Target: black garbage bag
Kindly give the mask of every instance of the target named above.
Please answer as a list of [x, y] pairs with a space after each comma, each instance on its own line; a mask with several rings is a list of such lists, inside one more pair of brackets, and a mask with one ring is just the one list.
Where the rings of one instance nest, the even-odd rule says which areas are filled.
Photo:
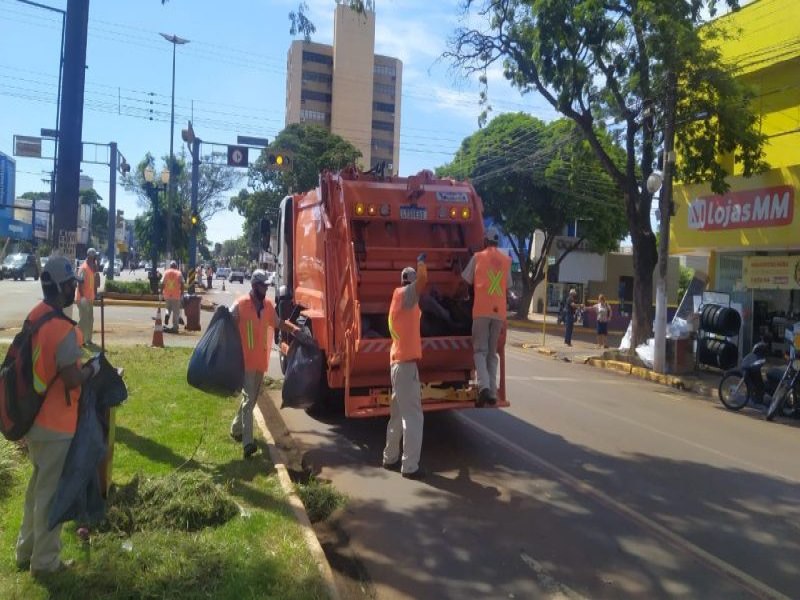
[[203, 391], [224, 396], [235, 394], [242, 389], [244, 376], [244, 356], [239, 333], [232, 315], [226, 306], [220, 306], [216, 310], [206, 331], [198, 343], [189, 361], [187, 376], [188, 384]]
[[315, 345], [307, 344], [302, 344], [295, 340], [290, 346], [286, 359], [287, 368], [282, 389], [282, 403], [281, 408], [294, 408], [305, 409], [310, 407], [317, 401], [320, 391], [320, 385], [322, 377], [323, 361], [322, 353]]
[[108, 423], [106, 416], [107, 410], [124, 402], [128, 395], [124, 380], [101, 353], [99, 374], [84, 384], [81, 394], [79, 420], [48, 516], [48, 527], [52, 529], [57, 524], [72, 520], [84, 523], [96, 523], [105, 516], [105, 503], [100, 484], [99, 467], [107, 453]]

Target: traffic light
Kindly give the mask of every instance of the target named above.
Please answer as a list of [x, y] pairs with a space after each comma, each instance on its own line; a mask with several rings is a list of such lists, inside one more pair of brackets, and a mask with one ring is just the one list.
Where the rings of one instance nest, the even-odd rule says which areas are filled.
[[122, 229], [124, 225], [124, 211], [120, 210], [116, 210], [116, 228], [118, 229]]
[[192, 229], [196, 229], [199, 225], [200, 221], [200, 216], [196, 213], [192, 213], [189, 218], [190, 220], [190, 225]]
[[267, 165], [268, 169], [278, 171], [291, 171], [293, 166], [293, 156], [291, 152], [279, 150], [269, 151], [267, 155]]

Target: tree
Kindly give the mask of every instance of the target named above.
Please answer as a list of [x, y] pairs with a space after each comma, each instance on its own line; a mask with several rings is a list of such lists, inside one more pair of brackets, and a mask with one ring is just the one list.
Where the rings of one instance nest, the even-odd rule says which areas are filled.
[[[565, 119], [546, 124], [531, 116], [521, 113], [509, 113], [496, 117], [488, 126], [465, 139], [452, 162], [437, 170], [438, 175], [471, 179], [483, 201], [485, 217], [489, 217], [508, 235], [521, 269], [523, 291], [517, 318], [527, 319], [532, 296], [545, 275], [545, 263], [556, 237], [561, 235], [568, 224], [580, 221], [587, 226], [579, 226], [579, 236], [555, 261], [559, 266], [566, 256], [581, 245], [587, 245], [592, 252], [604, 253], [615, 248], [626, 232], [621, 193], [595, 159], [588, 145], [577, 132], [574, 124]], [[537, 259], [531, 259], [533, 232], [537, 229], [544, 233], [543, 247]], [[616, 161], [623, 161], [622, 153], [607, 136], [603, 136], [603, 144]], [[512, 154], [501, 150], [512, 146], [517, 148]]]
[[[735, 152], [746, 176], [764, 168], [761, 149], [764, 139], [749, 107], [750, 93], [721, 59], [719, 51], [711, 41], [717, 34], [713, 26], [700, 28], [704, 9], [714, 15], [720, 0], [609, 0], [465, 0], [465, 13], [479, 5], [486, 29], [463, 27], [457, 30], [446, 55], [468, 73], [479, 73], [485, 85], [487, 68], [500, 61], [505, 77], [523, 93], [537, 92], [561, 113], [575, 122], [610, 178], [622, 191], [632, 244], [635, 276], [633, 327], [634, 346], [650, 335], [653, 271], [658, 259], [655, 238], [650, 221], [652, 197], [644, 184], [652, 171], [666, 124], [660, 115], [672, 114], [682, 157], [677, 169], [678, 178], [688, 182], [710, 181], [714, 192], [724, 192], [726, 171], [716, 157]], [[622, 142], [626, 155], [624, 165], [617, 164], [602, 143], [601, 130], [606, 122]], [[738, 8], [737, 0], [723, 0], [727, 6]]]
[[79, 191], [79, 201], [81, 205], [86, 205], [91, 207], [90, 233], [90, 237], [101, 251], [106, 247], [108, 240], [108, 209], [101, 204], [102, 198], [93, 188], [90, 188]]
[[[280, 202], [288, 193], [308, 191], [318, 185], [320, 173], [325, 169], [336, 171], [354, 163], [362, 155], [354, 146], [342, 138], [317, 125], [306, 123], [290, 124], [280, 132], [271, 145], [261, 153], [249, 175], [249, 184], [254, 191], [243, 190], [231, 200], [229, 206], [245, 218], [245, 238], [253, 243], [257, 240], [260, 220], [265, 217], [276, 219]], [[277, 150], [291, 152], [293, 157], [292, 169], [288, 171], [270, 170], [267, 159], [268, 154]]]
[[[191, 204], [191, 189], [190, 170], [187, 166], [185, 153], [175, 157], [175, 166], [169, 177], [177, 177], [176, 192], [176, 201], [169, 216], [163, 192], [159, 204], [159, 219], [154, 220], [152, 201], [148, 193], [144, 173], [147, 166], [157, 171], [154, 156], [148, 152], [133, 172], [123, 177], [121, 181], [124, 189], [137, 194], [140, 205], [147, 210], [135, 219], [134, 232], [139, 248], [150, 256], [154, 239], [159, 250], [165, 248], [166, 218], [172, 218], [173, 247], [176, 257], [188, 260], [188, 248], [190, 232], [188, 228], [188, 216]], [[206, 221], [228, 206], [223, 194], [234, 188], [241, 177], [234, 169], [207, 156], [201, 159], [198, 193], [198, 213], [200, 217], [198, 228], [198, 244], [202, 246], [206, 235]], [[164, 157], [161, 165], [169, 165], [169, 157]]]

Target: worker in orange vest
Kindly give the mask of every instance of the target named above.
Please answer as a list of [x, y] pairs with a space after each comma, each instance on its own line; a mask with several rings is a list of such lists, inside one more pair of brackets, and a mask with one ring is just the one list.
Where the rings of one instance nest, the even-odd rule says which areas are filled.
[[272, 301], [266, 298], [267, 287], [267, 273], [260, 269], [253, 272], [251, 279], [251, 290], [249, 294], [238, 298], [232, 306], [231, 313], [238, 329], [243, 350], [245, 375], [240, 406], [231, 425], [230, 434], [233, 439], [243, 444], [243, 453], [245, 460], [257, 452], [253, 434], [253, 412], [268, 364], [273, 337], [271, 329], [278, 329], [295, 337], [302, 344], [317, 345], [306, 328], [301, 328], [290, 322], [279, 319]]
[[494, 405], [497, 400], [498, 345], [501, 334], [506, 325], [507, 309], [507, 291], [511, 278], [511, 258], [498, 249], [499, 233], [495, 227], [488, 227], [485, 233], [485, 249], [473, 255], [463, 272], [462, 277], [468, 284], [473, 286], [473, 313], [472, 340], [475, 366], [479, 390], [477, 406]]
[[[418, 369], [418, 362], [422, 357], [421, 333], [420, 329], [421, 311], [419, 307], [420, 296], [426, 287], [428, 276], [424, 253], [417, 258], [417, 271], [410, 267], [404, 268], [401, 273], [401, 287], [396, 288], [393, 293], [388, 316], [388, 324], [392, 342], [390, 353], [390, 368], [392, 391], [389, 420], [383, 457], [383, 467], [389, 470], [400, 470], [404, 478], [422, 479], [426, 472], [419, 466], [422, 444], [424, 419], [421, 402], [421, 386]], [[402, 458], [400, 452], [401, 439], [403, 449]]]
[[27, 316], [26, 322], [33, 326], [47, 318], [32, 337], [33, 359], [33, 381], [35, 390], [46, 397], [32, 427], [26, 435], [28, 453], [33, 469], [26, 493], [23, 518], [16, 546], [16, 562], [19, 569], [29, 569], [34, 576], [60, 571], [70, 564], [60, 561], [61, 540], [61, 524], [51, 530], [48, 526], [48, 515], [77, 425], [81, 386], [100, 371], [99, 360], [93, 359], [81, 365], [82, 332], [64, 313], [63, 308], [73, 305], [78, 284], [85, 283], [75, 272], [72, 261], [64, 257], [50, 257], [45, 265], [41, 277], [44, 300], [38, 303]]
[[184, 279], [181, 271], [177, 269], [177, 261], [170, 261], [170, 267], [165, 272], [162, 281], [162, 294], [166, 304], [166, 311], [165, 324], [169, 324], [170, 318], [173, 323], [172, 328], [164, 330], [173, 333], [178, 333], [178, 329], [181, 309], [181, 298], [183, 293]]
[[76, 289], [75, 296], [75, 302], [78, 309], [79, 321], [78, 325], [83, 335], [83, 344], [92, 344], [93, 317], [93, 305], [99, 285], [99, 277], [97, 274], [97, 251], [93, 248], [87, 249], [87, 257], [79, 269], [79, 283]]

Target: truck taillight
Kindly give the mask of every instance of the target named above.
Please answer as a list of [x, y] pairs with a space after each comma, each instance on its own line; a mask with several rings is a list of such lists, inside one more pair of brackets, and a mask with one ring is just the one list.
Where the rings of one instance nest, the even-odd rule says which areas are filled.
[[367, 212], [369, 216], [376, 216], [378, 211], [377, 206], [371, 203], [368, 207]]
[[464, 207], [461, 211], [461, 218], [465, 220], [469, 219], [471, 215], [471, 211], [468, 207]]
[[358, 216], [362, 216], [365, 214], [366, 210], [364, 203], [357, 203], [355, 206], [355, 214]]
[[384, 217], [386, 217], [390, 216], [391, 212], [390, 205], [386, 203], [385, 203], [381, 205], [380, 210], [380, 215]]
[[458, 209], [455, 207], [451, 207], [449, 211], [450, 218], [457, 218], [458, 214]]

